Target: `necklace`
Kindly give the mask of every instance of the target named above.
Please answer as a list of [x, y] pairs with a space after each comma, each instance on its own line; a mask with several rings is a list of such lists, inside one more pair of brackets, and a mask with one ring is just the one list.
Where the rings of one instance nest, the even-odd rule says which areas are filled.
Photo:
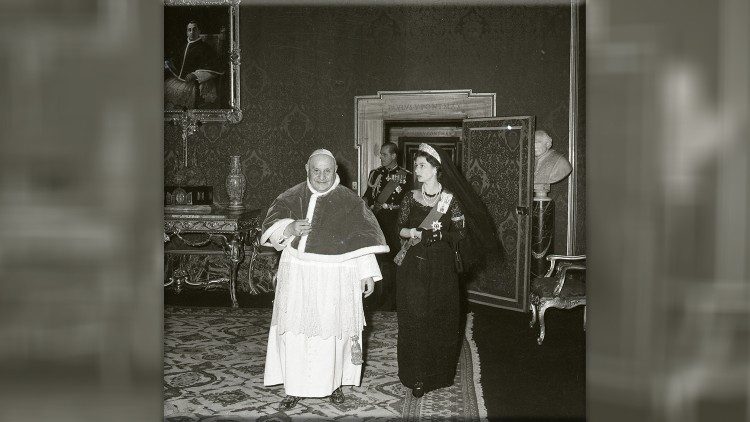
[[[439, 185], [440, 187], [438, 191], [435, 194], [429, 195], [426, 193], [424, 184], [422, 184], [421, 188], [421, 192], [425, 201], [426, 204], [431, 207], [435, 205], [438, 201], [439, 200], [439, 196], [438, 194], [442, 192], [442, 185]], [[432, 198], [436, 198], [433, 201]]]

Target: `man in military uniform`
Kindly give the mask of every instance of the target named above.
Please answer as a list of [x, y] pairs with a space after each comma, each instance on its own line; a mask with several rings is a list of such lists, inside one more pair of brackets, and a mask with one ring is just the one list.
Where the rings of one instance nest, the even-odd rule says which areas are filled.
[[381, 147], [379, 156], [382, 166], [372, 171], [368, 178], [368, 187], [363, 198], [373, 211], [385, 236], [390, 252], [376, 255], [384, 279], [376, 283], [374, 294], [365, 300], [365, 309], [395, 310], [395, 265], [392, 260], [401, 247], [398, 231], [398, 219], [400, 204], [406, 193], [410, 190], [409, 178], [409, 171], [397, 165], [397, 158], [398, 148], [394, 143], [388, 142]]

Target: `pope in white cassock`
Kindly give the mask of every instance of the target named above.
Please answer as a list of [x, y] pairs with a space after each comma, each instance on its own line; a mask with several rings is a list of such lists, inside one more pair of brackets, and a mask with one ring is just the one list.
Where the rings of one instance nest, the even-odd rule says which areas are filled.
[[384, 236], [375, 217], [362, 199], [351, 190], [340, 185], [335, 158], [327, 149], [313, 151], [306, 164], [307, 180], [282, 193], [272, 204], [262, 225], [261, 244], [273, 246], [282, 252], [277, 273], [274, 307], [267, 348], [264, 378], [264, 386], [284, 384], [286, 396], [279, 406], [280, 411], [292, 409], [303, 397], [329, 397], [335, 405], [345, 401], [341, 385], [359, 385], [361, 380], [362, 350], [362, 331], [365, 324], [361, 295], [370, 296], [376, 281], [382, 279], [374, 254], [389, 252]]

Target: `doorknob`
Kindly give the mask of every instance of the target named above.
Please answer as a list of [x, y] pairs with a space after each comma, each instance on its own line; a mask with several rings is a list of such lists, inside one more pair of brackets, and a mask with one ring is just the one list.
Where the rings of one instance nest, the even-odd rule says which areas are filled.
[[528, 207], [518, 206], [516, 208], [516, 214], [521, 215], [528, 215]]

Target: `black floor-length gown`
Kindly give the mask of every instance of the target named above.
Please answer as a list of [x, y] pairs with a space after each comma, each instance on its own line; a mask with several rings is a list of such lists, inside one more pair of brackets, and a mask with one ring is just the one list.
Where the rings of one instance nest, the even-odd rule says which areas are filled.
[[[454, 197], [447, 212], [439, 220], [444, 239], [427, 246], [422, 242], [411, 247], [396, 273], [398, 329], [397, 353], [400, 381], [409, 388], [420, 387], [428, 391], [453, 385], [463, 332], [460, 323], [460, 300], [458, 275], [456, 271], [453, 245], [465, 236], [464, 215], [458, 200]], [[417, 228], [432, 208], [419, 203], [414, 197], [420, 191], [413, 191], [404, 197], [399, 217], [399, 228]]]

